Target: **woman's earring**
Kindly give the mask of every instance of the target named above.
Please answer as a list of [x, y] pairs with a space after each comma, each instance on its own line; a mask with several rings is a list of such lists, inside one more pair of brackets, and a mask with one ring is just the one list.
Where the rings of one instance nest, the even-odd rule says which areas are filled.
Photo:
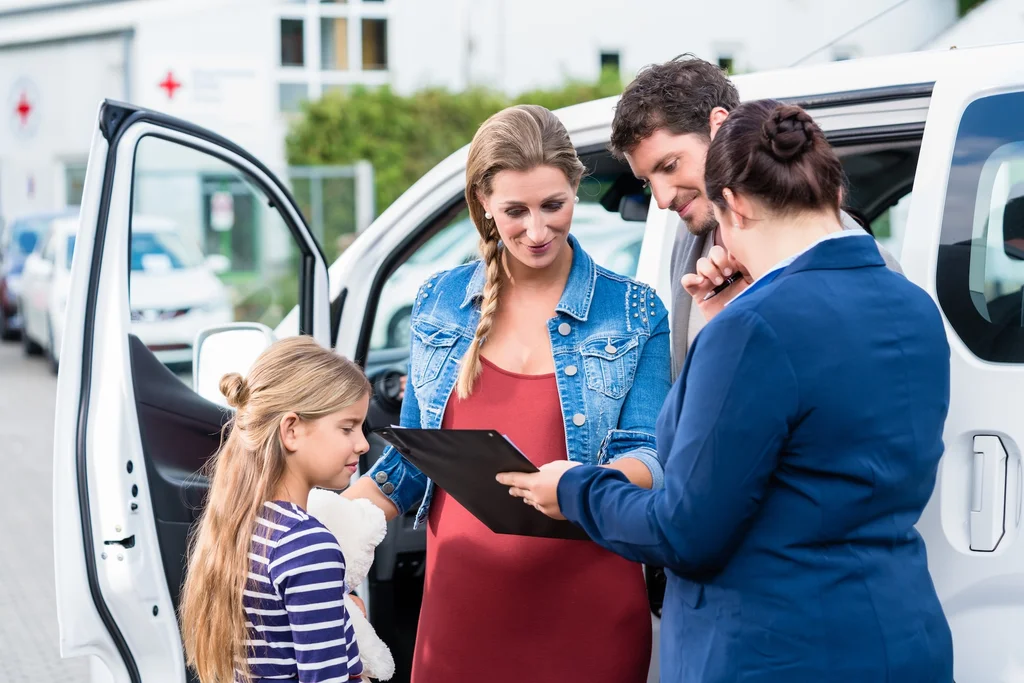
[[577, 197], [576, 195], [574, 202], [578, 204], [580, 200], [578, 195]]
[[493, 218], [492, 214], [489, 212], [485, 212], [484, 217], [485, 215], [485, 219], [490, 220]]

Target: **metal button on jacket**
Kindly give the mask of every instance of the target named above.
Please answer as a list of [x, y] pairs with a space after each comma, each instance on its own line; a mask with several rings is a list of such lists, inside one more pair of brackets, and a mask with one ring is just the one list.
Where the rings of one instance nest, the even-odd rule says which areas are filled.
[[389, 495], [393, 493], [395, 488], [394, 485], [389, 482], [384, 484], [381, 488], [382, 492], [386, 495]]
[[561, 323], [558, 327], [558, 331], [562, 336], [566, 336], [570, 334], [571, 328], [568, 323]]
[[386, 483], [388, 479], [388, 473], [381, 471], [376, 473], [374, 479], [378, 484], [382, 484]]
[[605, 351], [610, 354], [614, 354], [617, 350], [617, 349], [614, 345], [609, 343], [605, 348]]
[[586, 421], [586, 416], [580, 413], [578, 413], [573, 416], [572, 421], [575, 426], [580, 427], [584, 425]]
[[566, 375], [571, 377], [576, 375], [578, 370], [575, 365], [568, 365], [564, 371]]

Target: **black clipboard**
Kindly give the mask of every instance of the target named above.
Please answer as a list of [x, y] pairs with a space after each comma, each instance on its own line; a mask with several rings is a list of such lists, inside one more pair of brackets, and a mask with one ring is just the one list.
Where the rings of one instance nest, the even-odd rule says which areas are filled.
[[554, 520], [509, 494], [509, 488], [496, 482], [496, 474], [503, 472], [533, 473], [539, 470], [507, 438], [494, 430], [469, 430], [382, 428], [373, 431], [397, 449], [402, 456], [449, 494], [493, 532], [502, 534], [574, 540], [591, 540], [582, 529], [568, 521]]

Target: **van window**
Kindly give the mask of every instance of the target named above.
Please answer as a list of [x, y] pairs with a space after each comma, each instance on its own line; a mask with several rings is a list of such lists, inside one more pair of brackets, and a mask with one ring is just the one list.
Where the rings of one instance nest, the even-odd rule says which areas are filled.
[[940, 305], [960, 339], [979, 359], [1001, 363], [1024, 363], [1024, 308], [1021, 301], [1024, 284], [1024, 119], [1018, 115], [1024, 105], [1024, 93], [1006, 93], [983, 98], [972, 102], [964, 111], [956, 138], [943, 215], [936, 275], [936, 288]]
[[238, 322], [259, 322], [273, 329], [299, 301], [302, 260], [286, 216], [257, 181], [218, 156], [154, 135], [141, 138], [135, 149], [128, 262], [131, 331], [154, 355], [190, 383], [194, 341], [198, 333], [206, 328]]
[[131, 239], [131, 271], [152, 270], [155, 264], [166, 269], [178, 270], [199, 267], [202, 263], [202, 256], [197, 247], [190, 250], [178, 234], [169, 230], [145, 231], [136, 227]]

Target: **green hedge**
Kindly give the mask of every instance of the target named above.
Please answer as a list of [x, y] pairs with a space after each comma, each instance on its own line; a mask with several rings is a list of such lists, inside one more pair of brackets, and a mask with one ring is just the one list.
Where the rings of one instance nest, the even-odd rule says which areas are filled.
[[984, 2], [984, 0], [958, 0], [958, 6], [959, 16], [963, 17], [963, 16], [976, 7]]
[[286, 140], [288, 163], [294, 165], [344, 165], [367, 159], [374, 167], [376, 211], [381, 212], [419, 178], [451, 153], [469, 142], [479, 125], [492, 114], [512, 104], [531, 103], [554, 109], [619, 94], [623, 87], [617, 72], [607, 70], [596, 83], [570, 82], [557, 90], [533, 90], [512, 99], [484, 87], [457, 93], [435, 88], [426, 89], [409, 96], [399, 95], [387, 87], [375, 88], [355, 87], [348, 93], [332, 91], [318, 101], [307, 103], [301, 116], [292, 126]]

